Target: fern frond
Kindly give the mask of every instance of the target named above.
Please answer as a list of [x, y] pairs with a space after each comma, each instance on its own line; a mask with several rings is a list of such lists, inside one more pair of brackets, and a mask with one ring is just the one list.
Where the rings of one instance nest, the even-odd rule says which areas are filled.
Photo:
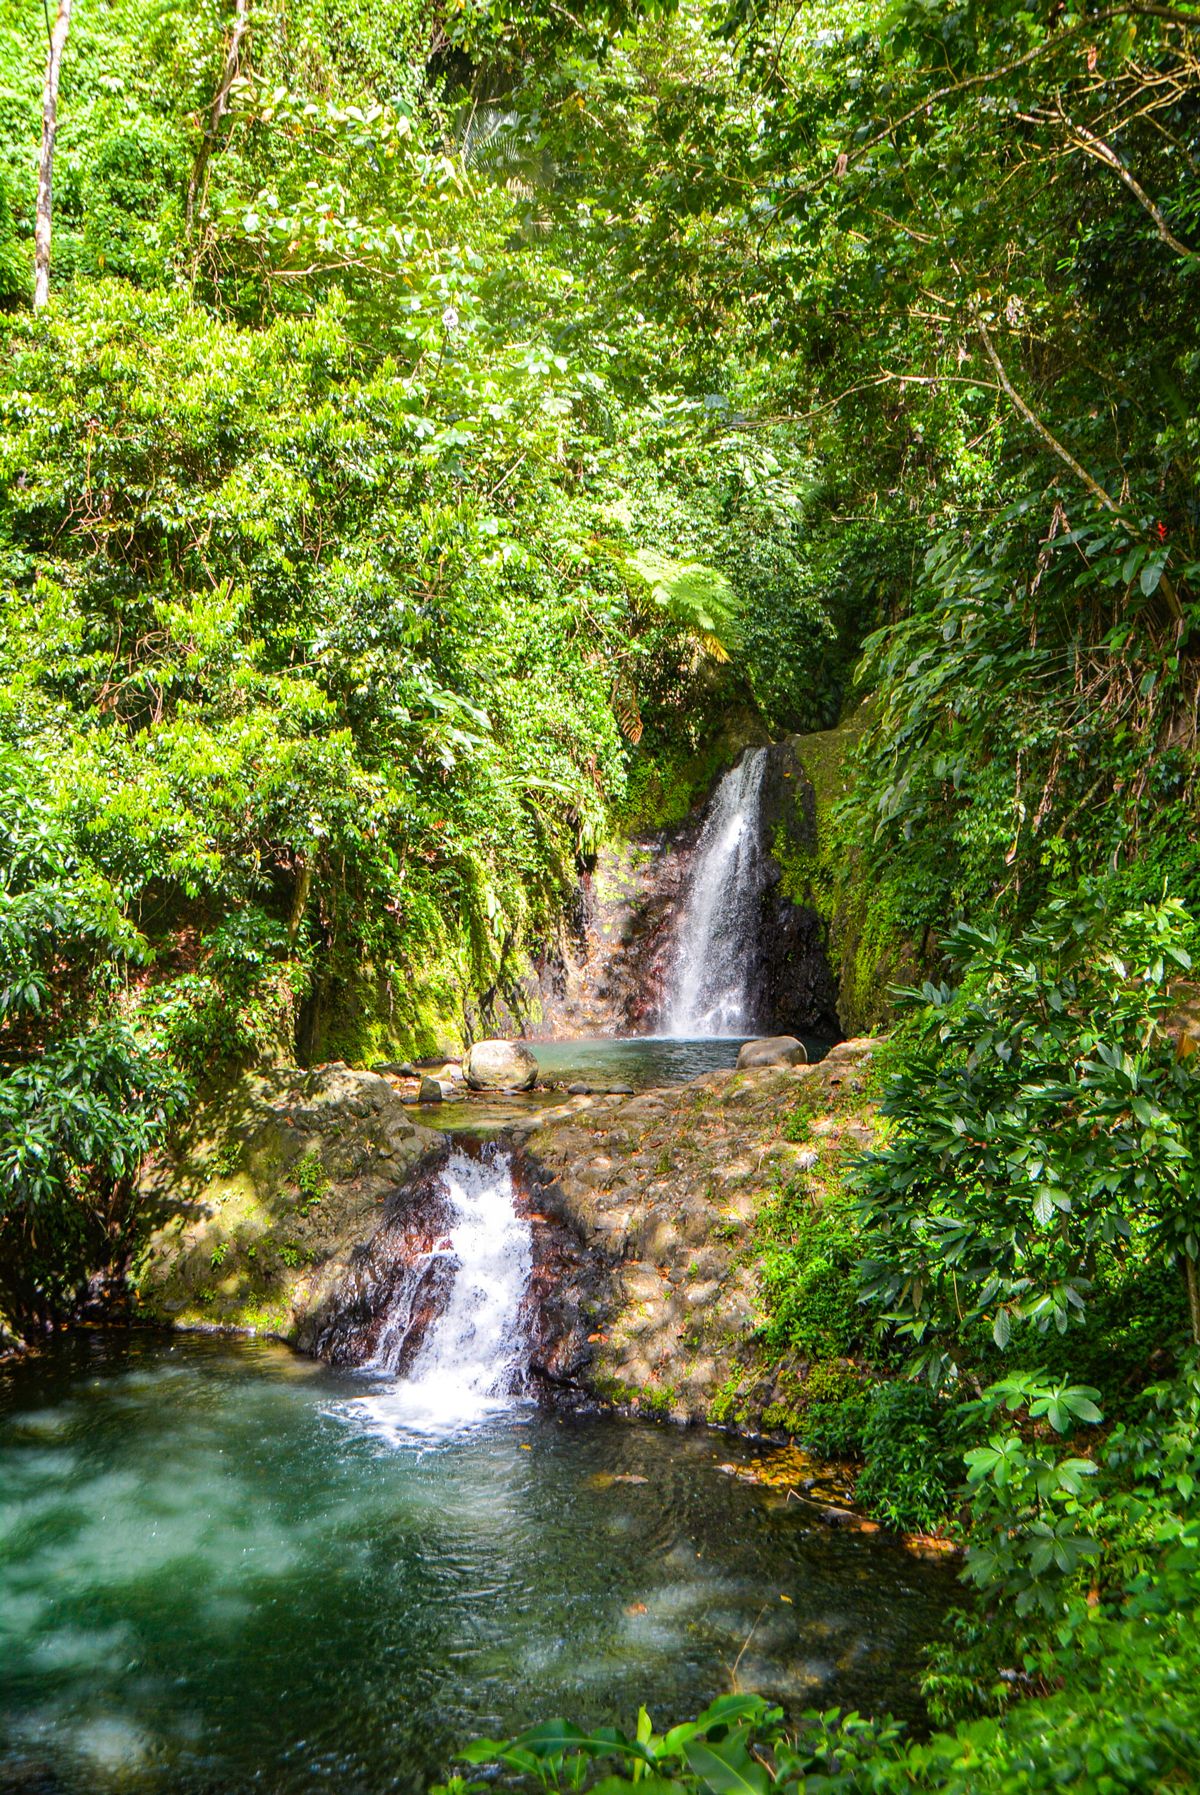
[[635, 747], [643, 737], [643, 723], [636, 691], [632, 684], [624, 675], [618, 674], [613, 687], [611, 699], [612, 710], [622, 732]]
[[627, 559], [625, 566], [646, 583], [651, 601], [666, 613], [712, 658], [727, 663], [741, 643], [742, 623], [738, 596], [726, 576], [715, 568], [695, 560], [679, 561], [650, 549], [642, 549]]

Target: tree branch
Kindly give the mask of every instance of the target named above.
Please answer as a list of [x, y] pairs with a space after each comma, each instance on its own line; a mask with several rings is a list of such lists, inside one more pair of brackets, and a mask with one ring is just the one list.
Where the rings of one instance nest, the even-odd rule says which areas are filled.
[[1085, 127], [1074, 122], [1064, 111], [1060, 101], [1057, 108], [1058, 115], [1067, 130], [1085, 152], [1115, 172], [1121, 180], [1154, 221], [1160, 238], [1178, 255], [1186, 258], [1196, 254], [1172, 233], [1159, 206], [1146, 192], [1110, 145]]
[[[1133, 534], [1138, 534], [1118, 504], [1047, 427], [1014, 387], [1000, 358], [984, 321], [976, 314], [976, 327], [985, 351], [995, 370], [1001, 387], [1017, 411], [1039, 437], [1072, 472], [1089, 493]], [[1176, 589], [1164, 570], [1161, 574], [1159, 584], [1175, 623], [1183, 624], [1183, 612]]]
[[201, 193], [211, 155], [216, 143], [220, 124], [228, 109], [229, 94], [239, 71], [241, 44], [249, 23], [249, 0], [235, 0], [235, 17], [220, 82], [210, 110], [209, 120], [200, 144], [189, 183], [186, 207], [186, 225], [190, 232], [198, 198]]

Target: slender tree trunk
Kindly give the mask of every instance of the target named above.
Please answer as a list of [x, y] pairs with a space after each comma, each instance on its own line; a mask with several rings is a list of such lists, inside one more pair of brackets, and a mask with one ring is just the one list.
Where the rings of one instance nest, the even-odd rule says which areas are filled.
[[301, 864], [298, 874], [288, 925], [289, 946], [294, 948], [307, 906], [312, 882], [312, 870], [310, 862], [306, 861]]
[[1200, 1276], [1198, 1272], [1197, 1261], [1189, 1255], [1185, 1255], [1185, 1268], [1192, 1335], [1194, 1344], [1200, 1345]]
[[188, 190], [186, 206], [186, 223], [190, 231], [198, 203], [202, 200], [209, 160], [217, 141], [221, 121], [227, 111], [230, 90], [239, 73], [241, 46], [249, 21], [249, 0], [235, 0], [235, 16], [219, 85], [210, 110], [210, 115], [197, 154]]
[[57, 108], [60, 68], [70, 24], [71, 0], [57, 0], [57, 13], [50, 33], [44, 90], [42, 140], [36, 206], [34, 307], [39, 310], [47, 304], [49, 296], [51, 249], [53, 160], [57, 128]]

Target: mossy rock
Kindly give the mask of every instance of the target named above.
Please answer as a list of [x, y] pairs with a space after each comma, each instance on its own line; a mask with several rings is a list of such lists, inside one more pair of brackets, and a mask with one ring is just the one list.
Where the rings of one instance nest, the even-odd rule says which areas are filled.
[[773, 833], [772, 854], [781, 869], [781, 893], [794, 903], [813, 907], [825, 923], [829, 957], [836, 975], [838, 1020], [848, 1037], [885, 1029], [895, 1017], [891, 989], [923, 977], [926, 943], [914, 943], [891, 889], [861, 875], [859, 857], [838, 837], [835, 808], [853, 789], [853, 753], [872, 722], [869, 700], [833, 730], [788, 739], [798, 771], [792, 815], [781, 817]]
[[353, 1253], [374, 1236], [388, 1195], [408, 1180], [424, 1158], [444, 1145], [443, 1136], [413, 1124], [396, 1091], [384, 1078], [336, 1063], [310, 1070], [291, 1068], [245, 1075], [202, 1100], [185, 1135], [171, 1151], [146, 1164], [141, 1186], [143, 1231], [128, 1274], [136, 1314], [140, 1319], [171, 1325], [266, 1332], [299, 1345], [345, 1276]]

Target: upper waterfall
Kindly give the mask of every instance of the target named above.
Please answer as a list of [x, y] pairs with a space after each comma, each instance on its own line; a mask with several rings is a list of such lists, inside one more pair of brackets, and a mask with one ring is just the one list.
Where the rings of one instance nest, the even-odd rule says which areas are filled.
[[[450, 1230], [427, 1257], [438, 1260], [449, 1289], [440, 1313], [428, 1326], [404, 1377], [363, 1401], [372, 1423], [387, 1433], [448, 1433], [508, 1404], [519, 1389], [527, 1351], [522, 1306], [533, 1268], [532, 1231], [529, 1222], [517, 1213], [511, 1157], [495, 1146], [476, 1158], [454, 1148], [438, 1177], [450, 1211]], [[411, 1299], [407, 1285], [390, 1313], [368, 1369], [393, 1375], [404, 1366], [406, 1336], [413, 1321]]]
[[664, 1032], [677, 1037], [745, 1034], [755, 1028], [750, 985], [754, 963], [765, 870], [760, 809], [768, 750], [749, 749], [717, 785], [696, 849], [689, 889], [675, 941], [672, 970], [664, 1008]]

